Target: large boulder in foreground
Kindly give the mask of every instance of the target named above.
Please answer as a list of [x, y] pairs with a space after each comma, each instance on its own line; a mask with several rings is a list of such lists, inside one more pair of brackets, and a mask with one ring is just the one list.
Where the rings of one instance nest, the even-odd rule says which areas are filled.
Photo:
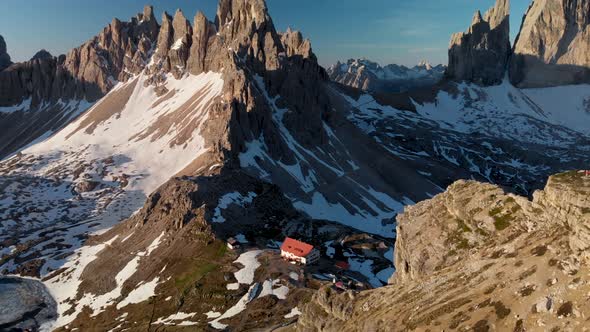
[[587, 257], [590, 219], [590, 178], [577, 170], [552, 176], [544, 190], [536, 192], [533, 200], [507, 193], [497, 186], [462, 180], [450, 186], [446, 192], [408, 208], [399, 216], [395, 254], [396, 273], [388, 286], [368, 291], [340, 293], [329, 287], [320, 289], [303, 309], [297, 325], [297, 331], [538, 331], [576, 330], [585, 325], [590, 309], [586, 304], [590, 285], [583, 279], [590, 271]]
[[514, 55], [511, 61], [510, 76], [513, 84], [521, 88], [542, 87], [586, 83], [590, 82], [590, 0], [535, 0], [525, 15], [520, 33], [515, 43]]
[[483, 17], [478, 10], [474, 16], [470, 27], [467, 32], [454, 34], [451, 39], [449, 50], [449, 63], [446, 75], [448, 79], [459, 81], [467, 81], [487, 85], [499, 84], [503, 80], [511, 50], [510, 43], [510, 29], [509, 20], [510, 0], [497, 0], [495, 5]]

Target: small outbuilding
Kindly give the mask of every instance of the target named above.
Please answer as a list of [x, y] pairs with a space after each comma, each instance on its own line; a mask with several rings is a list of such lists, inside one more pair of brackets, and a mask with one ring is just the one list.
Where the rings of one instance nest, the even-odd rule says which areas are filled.
[[320, 256], [319, 251], [309, 244], [287, 237], [284, 241], [281, 247], [281, 257], [289, 261], [296, 262], [305, 265], [310, 265], [315, 263], [319, 260]]

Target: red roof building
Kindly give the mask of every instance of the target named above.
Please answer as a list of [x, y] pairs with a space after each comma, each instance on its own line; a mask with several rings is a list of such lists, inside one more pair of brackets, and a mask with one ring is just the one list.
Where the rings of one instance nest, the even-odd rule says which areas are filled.
[[350, 264], [348, 262], [342, 261], [337, 261], [335, 264], [336, 267], [342, 270], [348, 270], [350, 268]]
[[320, 257], [319, 251], [309, 244], [287, 237], [284, 241], [281, 247], [281, 256], [285, 259], [296, 262], [306, 265], [312, 264], [318, 261]]

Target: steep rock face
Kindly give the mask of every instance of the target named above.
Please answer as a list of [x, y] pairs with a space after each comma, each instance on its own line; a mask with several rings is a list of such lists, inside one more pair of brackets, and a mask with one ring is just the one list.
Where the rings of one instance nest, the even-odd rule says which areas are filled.
[[587, 314], [586, 295], [590, 287], [579, 278], [590, 270], [584, 252], [588, 242], [587, 224], [590, 220], [590, 205], [586, 197], [590, 191], [590, 179], [581, 172], [573, 171], [550, 177], [546, 189], [535, 193], [533, 201], [504, 192], [496, 186], [468, 181], [457, 181], [444, 193], [409, 208], [399, 218], [395, 263], [397, 270], [388, 287], [358, 293], [350, 292], [340, 294], [330, 289], [321, 289], [303, 310], [297, 328], [301, 331], [361, 331], [454, 330], [530, 330], [563, 329], [584, 324], [584, 318]]
[[584, 178], [583, 186], [578, 186], [581, 173], [569, 172], [550, 177], [545, 190], [535, 192], [534, 197], [534, 202], [545, 207], [547, 212], [554, 220], [558, 220], [571, 229], [572, 234], [569, 238], [569, 242], [570, 248], [584, 260], [590, 263], [590, 199], [588, 196], [587, 188], [588, 178]]
[[146, 7], [144, 14], [140, 14], [129, 22], [124, 22], [114, 19], [100, 34], [79, 47], [72, 50], [66, 55], [62, 55], [56, 58], [50, 57], [35, 57], [30, 61], [14, 65], [0, 73], [0, 106], [11, 106], [19, 103], [28, 98], [32, 99], [30, 107], [34, 109], [44, 101], [49, 102], [54, 102], [58, 100], [85, 99], [89, 101], [94, 101], [101, 97], [111, 89], [115, 80], [126, 81], [133, 73], [137, 73], [143, 68], [153, 41], [154, 29], [157, 25], [151, 7]]
[[590, 83], [590, 0], [535, 0], [529, 8], [523, 20], [522, 28], [516, 41], [510, 70], [512, 83], [520, 87], [542, 87], [571, 84]]
[[3, 37], [0, 34], [0, 71], [4, 70], [6, 68], [12, 64], [9, 54], [7, 52], [7, 48], [6, 43]]
[[[283, 158], [287, 161], [292, 160], [292, 156], [283, 153], [276, 129], [269, 126], [272, 117], [256, 82], [263, 83], [270, 97], [281, 96], [276, 103], [289, 109], [283, 118], [285, 125], [290, 128], [297, 139], [306, 146], [312, 146], [325, 141], [326, 135], [322, 123], [322, 115], [329, 110], [329, 103], [324, 84], [327, 80], [326, 72], [320, 67], [307, 42], [297, 38], [295, 31], [285, 34], [284, 44], [269, 15], [265, 2], [261, 0], [243, 2], [222, 0], [219, 5], [216, 20], [218, 35], [212, 36], [205, 60], [207, 70], [218, 70], [229, 67], [239, 69], [231, 89], [241, 113], [246, 110], [249, 118], [245, 124], [253, 130], [249, 133], [242, 130], [233, 138], [234, 142], [258, 138], [262, 132], [265, 139], [272, 143], [268, 146], [274, 146], [271, 152], [274, 157]], [[228, 54], [230, 61], [219, 54]], [[256, 77], [260, 77], [263, 81], [257, 81]], [[243, 73], [241, 68], [248, 68]], [[251, 90], [256, 96], [252, 97]]]
[[207, 53], [208, 45], [210, 37], [216, 32], [216, 28], [214, 24], [209, 21], [200, 10], [196, 15], [194, 19], [192, 44], [190, 50], [190, 56], [188, 60], [188, 71], [192, 74], [199, 74], [205, 70], [205, 60]]
[[509, 20], [510, 0], [497, 0], [495, 6], [488, 11], [483, 18], [479, 11], [475, 13], [470, 27], [467, 32], [454, 34], [451, 39], [449, 50], [449, 63], [446, 73], [447, 78], [458, 81], [466, 81], [489, 85], [497, 84], [501, 82], [505, 74], [510, 53], [510, 31]]

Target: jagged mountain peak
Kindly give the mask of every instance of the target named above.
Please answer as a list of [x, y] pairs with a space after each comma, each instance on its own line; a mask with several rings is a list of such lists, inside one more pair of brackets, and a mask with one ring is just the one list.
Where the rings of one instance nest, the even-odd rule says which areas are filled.
[[489, 22], [491, 29], [494, 29], [502, 25], [509, 18], [510, 14], [510, 0], [498, 0], [493, 7], [490, 8], [485, 14], [484, 20]]
[[454, 34], [451, 38], [449, 49], [449, 62], [446, 74], [447, 78], [457, 81], [466, 81], [489, 85], [500, 84], [505, 76], [511, 51], [510, 42], [509, 9], [510, 0], [497, 0], [494, 6], [486, 12], [483, 18], [480, 11], [476, 12], [467, 31]]
[[472, 19], [471, 26], [473, 26], [482, 22], [483, 20], [483, 18], [480, 10], [477, 10], [474, 14], [474, 15]]
[[3, 36], [0, 35], [0, 71], [1, 71], [6, 68], [12, 64], [9, 54], [7, 52], [7, 46]]
[[53, 57], [51, 54], [51, 53], [44, 49], [42, 49], [36, 53], [31, 59], [32, 60], [49, 59]]
[[188, 20], [185, 16], [181, 9], [178, 9], [175, 14], [173, 19], [174, 35], [174, 41], [185, 37], [191, 33], [192, 28]]
[[218, 6], [216, 18], [216, 25], [220, 31], [221, 27], [231, 22], [238, 26], [239, 26], [253, 22], [258, 27], [263, 23], [271, 21], [268, 11], [266, 3], [264, 0], [241, 1], [229, 0], [220, 0]]
[[435, 84], [442, 78], [445, 68], [441, 65], [433, 67], [426, 61], [422, 61], [416, 66], [409, 68], [403, 65], [391, 64], [382, 66], [376, 62], [363, 58], [357, 59], [350, 59], [343, 63], [339, 61], [334, 65], [330, 66], [327, 71], [332, 80], [341, 84], [366, 91], [381, 92], [402, 92], [412, 88], [421, 87]]

